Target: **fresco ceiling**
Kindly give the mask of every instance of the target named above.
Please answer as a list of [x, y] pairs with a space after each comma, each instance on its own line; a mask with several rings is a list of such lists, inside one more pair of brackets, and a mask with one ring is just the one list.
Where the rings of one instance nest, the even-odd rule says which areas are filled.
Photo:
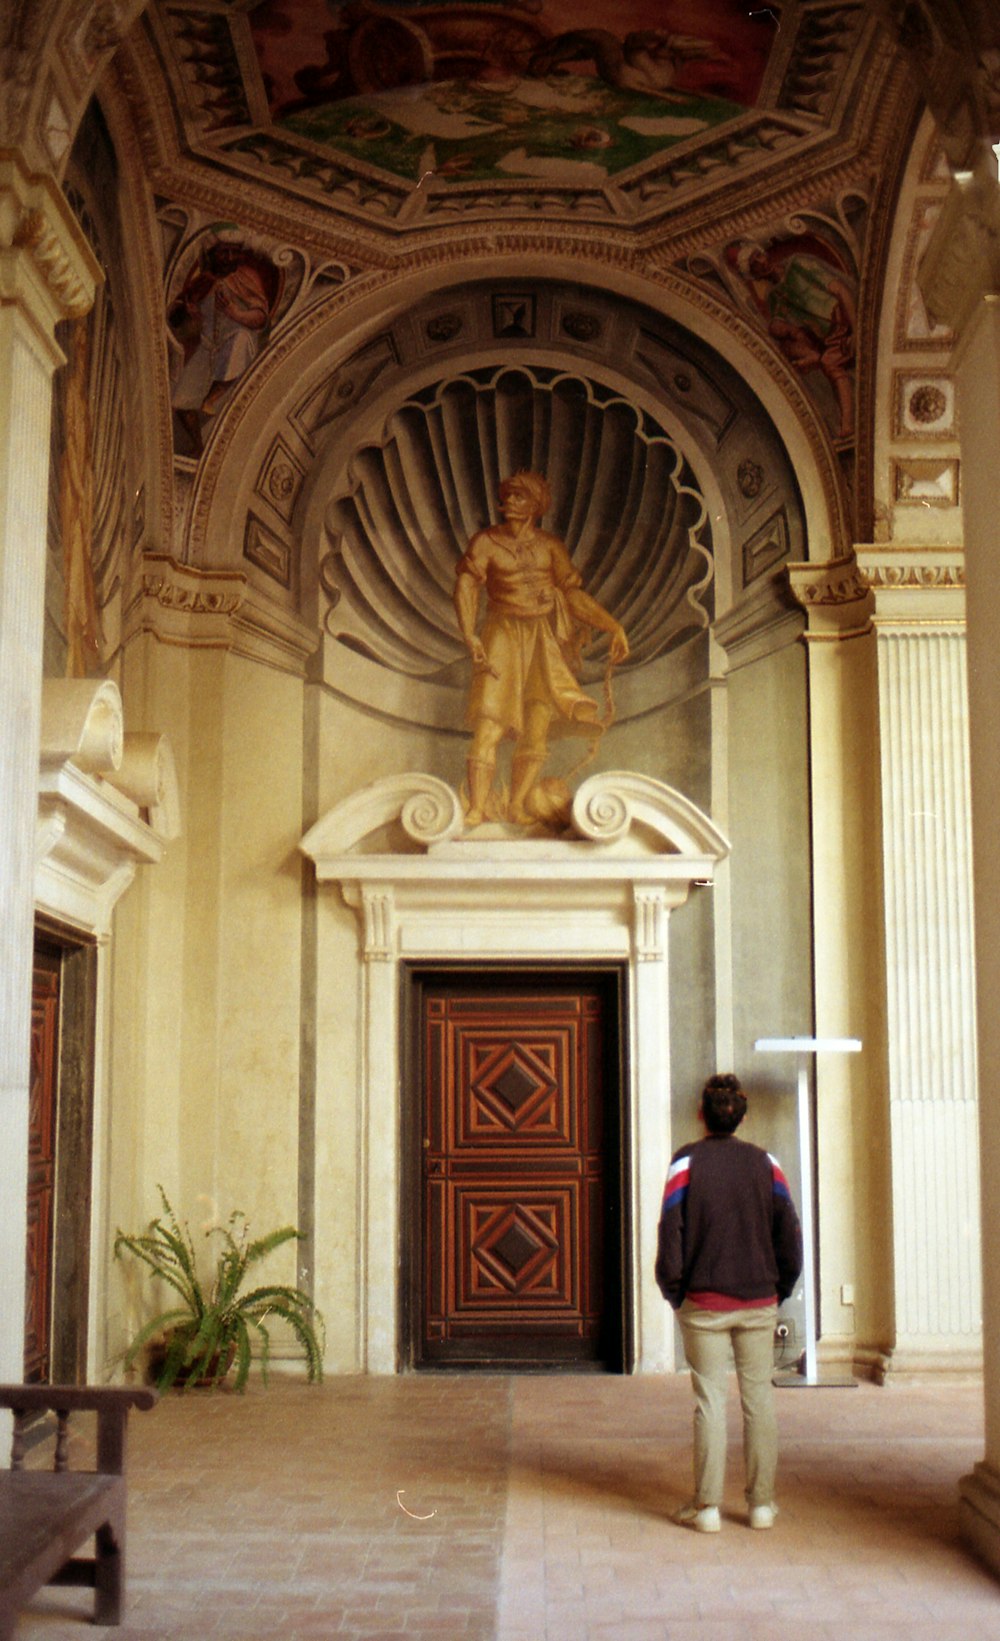
[[647, 225], [691, 205], [725, 197], [729, 212], [741, 187], [784, 186], [798, 171], [839, 162], [859, 139], [855, 85], [871, 85], [872, 15], [854, 0], [795, 0], [755, 8], [735, 0], [589, 0], [257, 0], [156, 1], [148, 10], [129, 85], [146, 102], [146, 130], [155, 127], [156, 173], [164, 192], [178, 193], [178, 177], [223, 180], [297, 200], [308, 215], [350, 217], [390, 233], [514, 212], [616, 225]]

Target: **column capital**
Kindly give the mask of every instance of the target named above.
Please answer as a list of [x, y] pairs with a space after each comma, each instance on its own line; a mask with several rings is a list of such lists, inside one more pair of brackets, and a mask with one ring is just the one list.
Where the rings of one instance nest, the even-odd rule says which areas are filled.
[[961, 548], [892, 543], [856, 546], [856, 555], [860, 574], [874, 595], [874, 623], [877, 628], [963, 628], [965, 620], [965, 555]]
[[17, 306], [49, 347], [54, 363], [62, 359], [55, 345], [55, 326], [61, 319], [82, 317], [90, 310], [98, 282], [104, 277], [99, 264], [55, 179], [44, 173], [31, 173], [16, 150], [0, 150], [0, 306]]
[[791, 591], [806, 612], [808, 641], [836, 641], [861, 636], [871, 631], [875, 600], [870, 587], [861, 571], [855, 556], [851, 555], [823, 562], [790, 563], [786, 567]]

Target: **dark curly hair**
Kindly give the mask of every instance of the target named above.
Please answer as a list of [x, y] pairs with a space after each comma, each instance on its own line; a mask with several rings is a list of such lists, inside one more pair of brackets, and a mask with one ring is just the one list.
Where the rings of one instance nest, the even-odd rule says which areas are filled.
[[704, 1087], [701, 1098], [701, 1111], [707, 1130], [713, 1134], [731, 1134], [738, 1128], [746, 1113], [748, 1102], [737, 1077], [732, 1073], [716, 1074], [709, 1078]]

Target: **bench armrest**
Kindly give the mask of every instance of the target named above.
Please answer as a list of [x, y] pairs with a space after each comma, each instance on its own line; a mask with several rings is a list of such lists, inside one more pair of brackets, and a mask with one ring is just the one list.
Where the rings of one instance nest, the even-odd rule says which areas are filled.
[[[14, 1385], [0, 1385], [0, 1407], [13, 1410], [15, 1417], [14, 1447], [12, 1452], [11, 1469], [21, 1468], [20, 1438], [22, 1421], [29, 1413], [53, 1411], [59, 1416], [60, 1432], [64, 1431], [66, 1415], [74, 1411], [91, 1411], [97, 1413], [97, 1472], [104, 1474], [122, 1474], [124, 1469], [126, 1420], [131, 1408], [144, 1411], [153, 1407], [159, 1397], [153, 1389], [113, 1386], [92, 1387], [87, 1386]], [[60, 1444], [57, 1443], [56, 1468], [65, 1468], [65, 1463], [60, 1463]]]

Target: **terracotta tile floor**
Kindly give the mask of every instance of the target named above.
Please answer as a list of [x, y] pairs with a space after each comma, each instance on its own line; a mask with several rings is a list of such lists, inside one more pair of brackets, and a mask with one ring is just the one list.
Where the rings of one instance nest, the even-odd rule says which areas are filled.
[[[280, 1378], [266, 1391], [172, 1397], [130, 1424], [130, 1592], [120, 1641], [362, 1641], [787, 1641], [1000, 1641], [1000, 1584], [964, 1552], [957, 1539], [956, 1482], [983, 1454], [981, 1393], [973, 1383], [779, 1391], [783, 1447], [779, 1519], [772, 1533], [748, 1532], [741, 1515], [737, 1407], [731, 1397], [732, 1461], [724, 1531], [710, 1538], [671, 1525], [669, 1515], [689, 1494], [690, 1395], [687, 1377], [470, 1376], [332, 1379], [319, 1388]], [[83, 1592], [50, 1590], [37, 1597], [19, 1625], [18, 1641], [81, 1641], [90, 1598]]]

